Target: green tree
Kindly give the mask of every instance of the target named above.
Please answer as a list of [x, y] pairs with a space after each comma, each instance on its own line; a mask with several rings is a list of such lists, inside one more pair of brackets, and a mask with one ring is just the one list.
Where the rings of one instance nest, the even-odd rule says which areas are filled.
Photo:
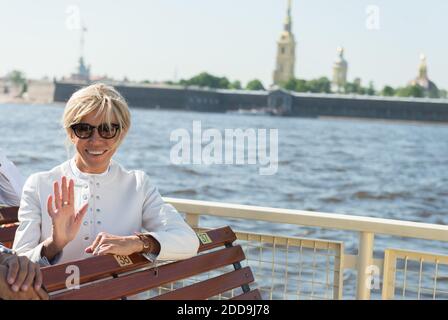
[[280, 86], [288, 90], [299, 92], [309, 92], [310, 90], [309, 86], [307, 81], [302, 79], [292, 78], [285, 83]]
[[361, 84], [361, 79], [359, 78], [355, 78], [353, 82], [347, 82], [345, 86], [345, 92], [348, 93], [354, 94], [358, 94], [362, 95], [366, 93], [367, 89], [363, 88]]
[[349, 94], [351, 93], [355, 93], [354, 84], [350, 82], [347, 82], [344, 87], [344, 89], [345, 93]]
[[28, 91], [28, 86], [27, 81], [25, 75], [22, 71], [17, 70], [13, 70], [8, 74], [6, 78], [14, 85], [18, 87], [20, 87], [20, 91], [19, 96], [21, 96]]
[[29, 83], [25, 82], [22, 84], [22, 88], [20, 94], [21, 95], [27, 92], [28, 88], [28, 84]]
[[440, 93], [441, 94], [440, 90], [436, 89], [432, 89], [434, 90], [428, 90], [430, 91], [425, 94], [430, 98], [439, 98], [441, 97]]
[[26, 82], [26, 78], [24, 73], [18, 70], [14, 70], [10, 72], [7, 77], [14, 85], [21, 86], [19, 85], [23, 86]]
[[386, 85], [382, 90], [381, 93], [382, 96], [394, 96], [396, 92], [396, 90], [390, 86]]
[[373, 81], [370, 81], [369, 84], [369, 86], [365, 91], [367, 94], [368, 95], [372, 96], [376, 94], [376, 91], [375, 90]]
[[226, 89], [230, 88], [230, 81], [225, 77], [221, 77], [223, 78], [218, 78], [219, 80], [219, 84], [216, 88]]
[[307, 88], [308, 86], [310, 92], [317, 93], [331, 93], [331, 84], [330, 80], [326, 77], [322, 77], [320, 78], [311, 80], [307, 82]]
[[205, 72], [203, 72], [187, 80], [182, 79], [179, 84], [186, 85], [194, 85], [202, 87], [206, 87], [222, 89], [226, 89], [230, 88], [230, 84], [229, 80], [225, 77], [217, 77]]
[[448, 98], [448, 91], [444, 89], [440, 89], [439, 92], [440, 99], [441, 98], [445, 99]]
[[248, 90], [257, 90], [264, 91], [265, 89], [261, 81], [257, 79], [253, 79], [247, 83], [246, 88]]
[[235, 81], [233, 81], [230, 85], [230, 89], [242, 90], [240, 89], [242, 89], [241, 82], [237, 80]]
[[363, 87], [362, 86], [362, 82], [360, 78], [355, 78], [353, 84], [354, 84], [354, 88], [355, 92], [353, 93], [361, 94], [361, 95], [365, 94], [365, 91]]
[[307, 81], [302, 79], [297, 79], [295, 91], [300, 92], [309, 92], [310, 90]]
[[424, 92], [422, 88], [420, 86], [416, 85], [407, 85], [409, 86], [398, 88], [396, 91], [396, 96], [403, 97], [424, 97]]
[[288, 90], [292, 91], [296, 91], [297, 83], [298, 79], [294, 78], [292, 78], [287, 81], [287, 82], [280, 84], [281, 87]]

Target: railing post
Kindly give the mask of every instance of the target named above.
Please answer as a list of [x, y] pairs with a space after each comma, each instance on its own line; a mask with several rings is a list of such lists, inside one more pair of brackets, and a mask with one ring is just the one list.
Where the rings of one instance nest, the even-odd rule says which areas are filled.
[[369, 285], [370, 283], [370, 274], [366, 271], [368, 271], [373, 262], [373, 253], [374, 233], [368, 232], [360, 232], [359, 241], [358, 255], [357, 268], [357, 300], [370, 300], [370, 293], [371, 289]]
[[196, 214], [186, 213], [186, 221], [189, 226], [193, 228], [198, 227], [199, 223], [199, 215]]

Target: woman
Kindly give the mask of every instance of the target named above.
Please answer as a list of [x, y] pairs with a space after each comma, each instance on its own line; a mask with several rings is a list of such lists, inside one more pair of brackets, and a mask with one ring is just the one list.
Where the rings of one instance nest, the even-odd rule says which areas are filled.
[[13, 247], [19, 254], [28, 256], [32, 261], [38, 261], [42, 264], [53, 264], [86, 258], [92, 255], [116, 254], [121, 255], [129, 255], [136, 252], [142, 252], [149, 260], [175, 260], [187, 258], [196, 255], [199, 244], [196, 234], [185, 222], [173, 206], [164, 203], [159, 193], [145, 173], [141, 171], [128, 171], [111, 159], [130, 128], [130, 114], [125, 100], [114, 88], [101, 84], [95, 84], [75, 92], [67, 103], [63, 116], [63, 125], [70, 141], [75, 147], [75, 157], [48, 171], [32, 174], [25, 183], [18, 215], [20, 224], [17, 230]]

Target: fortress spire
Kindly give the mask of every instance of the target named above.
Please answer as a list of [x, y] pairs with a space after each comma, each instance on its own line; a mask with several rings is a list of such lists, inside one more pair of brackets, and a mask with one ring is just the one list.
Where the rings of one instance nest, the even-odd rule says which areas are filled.
[[71, 75], [70, 78], [72, 80], [82, 81], [86, 81], [86, 82], [90, 81], [90, 66], [87, 66], [85, 62], [84, 54], [85, 40], [85, 33], [87, 32], [87, 28], [83, 22], [80, 29], [80, 49], [78, 62], [78, 66], [76, 72]]
[[288, 32], [291, 32], [292, 28], [291, 9], [291, 0], [288, 0], [287, 16], [286, 16], [284, 24], [284, 30]]
[[422, 79], [428, 79], [427, 67], [426, 56], [423, 54], [421, 54], [420, 57], [419, 74], [419, 78]]

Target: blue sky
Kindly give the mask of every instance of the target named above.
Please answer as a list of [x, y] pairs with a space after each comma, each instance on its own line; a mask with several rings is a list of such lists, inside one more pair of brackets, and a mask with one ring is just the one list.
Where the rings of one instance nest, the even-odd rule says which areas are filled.
[[[92, 65], [92, 74], [107, 74], [116, 78], [158, 81], [187, 78], [204, 71], [244, 82], [259, 77], [266, 86], [270, 84], [275, 63], [276, 45], [286, 12], [286, 0], [121, 0], [114, 1], [96, 0], [39, 0], [0, 0], [0, 76], [13, 69], [21, 69], [30, 77], [54, 76], [59, 77], [70, 74], [75, 68], [79, 52], [79, 31], [68, 28], [74, 16], [67, 11], [76, 6], [87, 26], [85, 54], [87, 62]], [[308, 79], [323, 76], [331, 77], [331, 69], [338, 45], [344, 46], [349, 66], [349, 80], [360, 76], [366, 86], [371, 79], [378, 88], [386, 84], [400, 86], [416, 76], [420, 53], [424, 52], [428, 58], [429, 77], [440, 87], [448, 90], [448, 43], [446, 39], [448, 4], [447, 0], [293, 0], [293, 28], [297, 43], [296, 53], [297, 57], [296, 77]], [[365, 24], [373, 15], [365, 10], [370, 4], [379, 8], [379, 29], [369, 30]]]

